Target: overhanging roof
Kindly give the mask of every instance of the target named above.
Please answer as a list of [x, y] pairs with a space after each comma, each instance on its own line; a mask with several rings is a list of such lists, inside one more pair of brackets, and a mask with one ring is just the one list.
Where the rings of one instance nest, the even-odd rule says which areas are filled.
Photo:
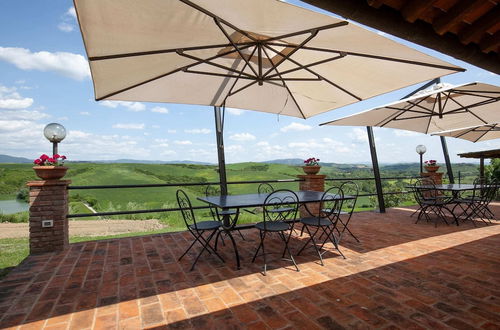
[[341, 16], [409, 41], [435, 50], [495, 73], [500, 74], [500, 7], [496, 0], [372, 0], [303, 0], [303, 1]]
[[479, 151], [466, 153], [458, 154], [461, 158], [500, 158], [500, 149], [495, 149], [493, 150]]

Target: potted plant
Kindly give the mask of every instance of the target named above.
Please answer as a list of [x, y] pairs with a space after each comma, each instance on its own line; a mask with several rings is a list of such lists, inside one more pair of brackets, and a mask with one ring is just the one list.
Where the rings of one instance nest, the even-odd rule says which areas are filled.
[[429, 160], [424, 162], [425, 164], [424, 168], [425, 168], [427, 172], [435, 172], [441, 167], [437, 165], [437, 161], [435, 160]]
[[43, 154], [38, 158], [33, 161], [35, 165], [33, 168], [36, 175], [40, 178], [44, 180], [53, 180], [60, 179], [65, 176], [66, 172], [68, 168], [63, 165], [67, 157], [63, 155], [55, 154], [52, 158], [45, 154]]
[[320, 170], [321, 166], [319, 164], [320, 159], [319, 159], [312, 157], [305, 160], [304, 161], [303, 171], [307, 174], [317, 174]]

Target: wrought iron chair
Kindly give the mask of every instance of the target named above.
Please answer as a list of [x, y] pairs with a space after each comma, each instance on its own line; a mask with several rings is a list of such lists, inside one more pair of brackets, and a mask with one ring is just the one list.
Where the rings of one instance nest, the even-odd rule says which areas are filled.
[[[335, 236], [336, 227], [338, 224], [340, 217], [340, 211], [342, 207], [344, 194], [341, 188], [333, 187], [329, 189], [322, 195], [321, 202], [322, 207], [318, 216], [314, 217], [309, 217], [300, 219], [300, 222], [309, 235], [309, 238], [297, 254], [298, 255], [311, 243], [318, 255], [322, 266], [324, 265], [322, 256], [326, 251], [320, 252], [328, 241], [331, 241], [336, 249], [345, 260], [345, 257], [339, 248], [339, 241]], [[319, 239], [321, 240], [324, 234], [326, 236], [318, 248], [318, 243], [315, 238], [320, 229], [322, 230]], [[313, 227], [313, 232], [309, 229]]]
[[[359, 243], [360, 241], [351, 231], [348, 227], [348, 225], [354, 212], [358, 197], [359, 193], [359, 186], [353, 181], [347, 181], [341, 184], [340, 188], [345, 195], [353, 196], [355, 199], [345, 201], [343, 207], [344, 205], [344, 210], [340, 210], [339, 224], [335, 228], [339, 235], [338, 241], [340, 242], [345, 231], [346, 231]], [[348, 219], [343, 221], [341, 216], [343, 216]], [[342, 227], [340, 231], [339, 226], [343, 226]]]
[[456, 204], [455, 208], [459, 206], [462, 210], [462, 212], [457, 218], [463, 218], [464, 221], [469, 220], [476, 226], [476, 224], [472, 217], [480, 218], [485, 224], [489, 224], [494, 216], [488, 206], [495, 196], [497, 192], [497, 188], [498, 182], [495, 180], [489, 183], [485, 183], [479, 178], [474, 181], [474, 190], [472, 191], [472, 195], [455, 199]]
[[[228, 209], [222, 210], [214, 206], [209, 205], [210, 211], [212, 218], [216, 221], [222, 222], [224, 216], [226, 216], [234, 219], [238, 214], [239, 211], [234, 209]], [[208, 185], [205, 190], [205, 197], [214, 196], [220, 196], [220, 189], [218, 185]], [[243, 235], [242, 235], [241, 231], [236, 229], [239, 234], [244, 241], [245, 239]], [[217, 248], [217, 238], [216, 240], [215, 248]], [[223, 238], [222, 240], [223, 245], [225, 244]]]
[[[262, 248], [262, 254], [264, 261], [264, 270], [263, 274], [266, 275], [267, 269], [267, 260], [266, 255], [269, 254], [265, 249], [265, 241], [268, 234], [273, 233], [277, 234], [284, 244], [284, 249], [281, 257], [284, 258], [287, 251], [291, 259], [286, 259], [292, 261], [297, 271], [300, 271], [294, 259], [289, 247], [289, 242], [297, 215], [298, 209], [298, 198], [296, 194], [290, 190], [283, 189], [274, 191], [265, 199], [263, 207], [263, 221], [255, 224], [255, 228], [259, 230], [260, 242], [251, 262], [254, 262], [260, 251]], [[288, 230], [289, 234], [285, 235]]]
[[429, 213], [434, 213], [436, 216], [434, 222], [435, 227], [437, 227], [438, 219], [440, 219], [448, 225], [444, 211], [446, 210], [455, 218], [453, 211], [448, 206], [455, 204], [452, 197], [446, 196], [435, 188], [435, 184], [431, 181], [424, 181], [420, 179], [416, 179], [414, 184], [413, 193], [416, 200], [419, 206], [419, 213], [415, 223], [418, 223], [423, 215], [426, 219], [427, 222], [432, 221]]
[[273, 192], [274, 192], [274, 187], [268, 183], [261, 183], [258, 187], [258, 193], [261, 194], [269, 194]]
[[[197, 256], [191, 267], [190, 272], [194, 269], [195, 265], [205, 250], [210, 254], [213, 252], [223, 263], [224, 259], [211, 247], [210, 242], [214, 236], [219, 230], [221, 226], [221, 222], [212, 220], [213, 221], [197, 221], [189, 198], [185, 192], [179, 189], [176, 193], [177, 202], [185, 223], [188, 230], [193, 236], [195, 239], [183, 254], [179, 257], [179, 261], [189, 252], [197, 241], [202, 247], [202, 249]], [[205, 233], [209, 233], [206, 238], [202, 235]]]

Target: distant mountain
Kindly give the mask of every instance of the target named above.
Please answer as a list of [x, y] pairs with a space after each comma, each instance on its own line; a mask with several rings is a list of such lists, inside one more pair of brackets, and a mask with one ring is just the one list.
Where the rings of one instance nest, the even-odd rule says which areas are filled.
[[163, 161], [159, 160], [145, 160], [123, 159], [119, 159], [117, 160], [95, 161], [89, 161], [92, 163], [129, 163], [134, 164], [132, 163], [141, 164], [185, 164], [206, 165], [214, 165], [214, 164], [206, 162], [202, 162], [185, 160]]
[[291, 159], [278, 159], [274, 160], [264, 161], [261, 163], [276, 164], [281, 164], [294, 166], [299, 165], [303, 165], [303, 159], [293, 158]]
[[0, 163], [31, 163], [34, 161], [23, 157], [16, 157], [5, 155], [0, 154]]

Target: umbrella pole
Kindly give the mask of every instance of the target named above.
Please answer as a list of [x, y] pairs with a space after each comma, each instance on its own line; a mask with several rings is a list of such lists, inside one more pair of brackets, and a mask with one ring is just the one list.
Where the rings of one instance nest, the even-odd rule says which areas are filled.
[[218, 162], [218, 168], [221, 194], [226, 196], [228, 192], [227, 187], [226, 168], [225, 163], [225, 159], [223, 137], [223, 119], [221, 113], [221, 108], [214, 105], [215, 124], [217, 144]]
[[451, 164], [448, 150], [447, 145], [447, 143], [444, 136], [440, 136], [441, 143], [445, 160], [446, 164], [448, 177], [451, 184], [454, 184], [454, 177]]
[[376, 150], [374, 137], [373, 130], [371, 126], [367, 126], [368, 139], [370, 150], [372, 161], [376, 190], [380, 213], [385, 213], [385, 204], [382, 187], [377, 155]]

